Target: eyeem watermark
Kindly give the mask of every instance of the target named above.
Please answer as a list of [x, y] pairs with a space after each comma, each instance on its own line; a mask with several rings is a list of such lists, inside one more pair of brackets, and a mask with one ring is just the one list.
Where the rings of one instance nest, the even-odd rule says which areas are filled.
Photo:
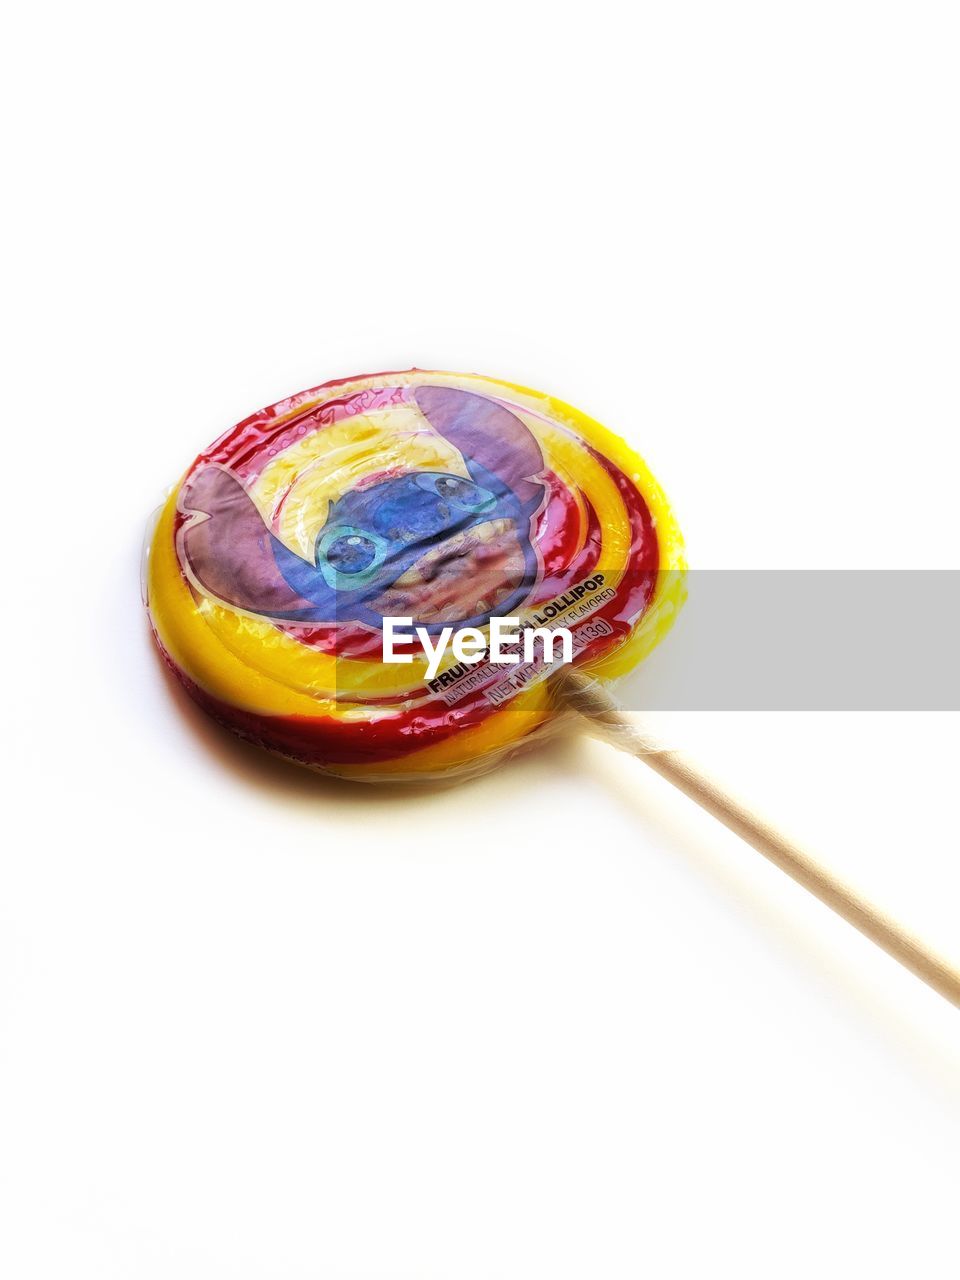
[[413, 618], [384, 616], [383, 621], [383, 660], [387, 663], [412, 663], [415, 655], [410, 652], [397, 653], [395, 643], [409, 645], [418, 639], [427, 658], [426, 681], [435, 681], [441, 664], [449, 647], [460, 664], [474, 665], [484, 661], [498, 665], [515, 665], [540, 661], [550, 665], [556, 661], [570, 663], [573, 656], [573, 638], [567, 627], [551, 627], [521, 626], [519, 617], [490, 617], [488, 638], [479, 628], [444, 626], [434, 638], [428, 628], [420, 625], [413, 627]]

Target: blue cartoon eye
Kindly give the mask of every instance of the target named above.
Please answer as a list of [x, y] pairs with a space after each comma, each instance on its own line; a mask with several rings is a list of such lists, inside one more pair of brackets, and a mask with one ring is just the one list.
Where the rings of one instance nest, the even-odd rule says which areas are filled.
[[414, 477], [416, 484], [420, 487], [461, 508], [471, 512], [479, 512], [495, 505], [496, 499], [494, 494], [466, 479], [448, 474], [420, 473]]
[[340, 526], [327, 530], [320, 539], [317, 550], [317, 563], [326, 582], [335, 589], [355, 589], [370, 581], [387, 556], [387, 544], [374, 533], [348, 526]]
[[326, 553], [328, 562], [340, 573], [353, 574], [368, 569], [376, 558], [376, 547], [372, 540], [360, 534], [342, 535], [331, 543]]

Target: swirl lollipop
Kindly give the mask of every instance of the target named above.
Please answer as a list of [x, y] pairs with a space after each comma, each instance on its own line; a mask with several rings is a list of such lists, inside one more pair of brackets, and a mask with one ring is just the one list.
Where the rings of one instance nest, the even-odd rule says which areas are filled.
[[[636, 665], [666, 633], [682, 600], [684, 567], [680, 534], [663, 494], [640, 457], [586, 415], [544, 394], [478, 376], [413, 370], [326, 383], [255, 414], [227, 432], [194, 461], [160, 513], [149, 550], [144, 593], [159, 650], [192, 696], [216, 719], [256, 744], [306, 766], [345, 778], [377, 781], [461, 776], [487, 769], [579, 712], [597, 733], [646, 762], [946, 997], [960, 1006], [960, 976], [676, 752], [664, 749], [633, 728], [610, 697], [605, 682]], [[508, 617], [525, 649], [498, 663], [498, 621]], [[547, 647], [561, 631], [569, 645], [565, 664], [550, 665]], [[470, 636], [472, 651], [445, 647], [454, 630]], [[400, 645], [386, 644], [398, 619], [408, 626]]]
[[401, 662], [383, 662], [384, 618], [405, 618], [434, 637], [452, 629], [478, 628], [488, 645], [491, 617], [516, 617], [519, 627], [567, 627], [578, 667], [591, 672], [625, 671], [647, 652], [669, 626], [683, 589], [680, 535], [662, 494], [639, 457], [589, 418], [546, 396], [478, 377], [414, 371], [333, 382], [264, 410], [229, 431], [195, 461], [161, 514], [149, 555], [148, 607], [159, 647], [189, 691], [214, 717], [263, 746], [311, 767], [355, 779], [424, 778], [487, 767], [552, 724], [551, 702], [539, 671], [528, 664], [460, 663], [450, 648], [432, 674], [422, 646], [408, 646]]

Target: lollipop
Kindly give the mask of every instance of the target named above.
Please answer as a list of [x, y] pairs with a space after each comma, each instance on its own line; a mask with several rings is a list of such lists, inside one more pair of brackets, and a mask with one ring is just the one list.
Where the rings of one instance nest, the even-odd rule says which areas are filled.
[[[145, 598], [159, 651], [195, 700], [217, 720], [260, 746], [318, 771], [365, 781], [454, 778], [487, 769], [579, 713], [596, 733], [643, 760], [948, 999], [960, 1007], [960, 973], [908, 935], [683, 756], [652, 741], [629, 722], [610, 696], [608, 682], [637, 664], [666, 633], [684, 596], [681, 534], [659, 487], [638, 455], [593, 420], [550, 396], [479, 376], [413, 370], [330, 382], [258, 412], [227, 432], [194, 461], [158, 516], [146, 563]], [[500, 652], [500, 624], [511, 625], [516, 652]], [[565, 662], [552, 664], [554, 638], [563, 635]]]
[[475, 376], [415, 371], [328, 383], [259, 412], [229, 431], [195, 460], [160, 515], [149, 557], [147, 598], [157, 644], [187, 689], [215, 718], [262, 746], [318, 770], [365, 780], [428, 778], [489, 767], [554, 724], [551, 700], [537, 664], [458, 661], [451, 647], [433, 672], [422, 644], [400, 647], [404, 661], [384, 662], [384, 618], [405, 618], [434, 637], [448, 629], [478, 628], [488, 646], [491, 618], [515, 617], [523, 627], [567, 628], [578, 668], [615, 675], [628, 669], [656, 643], [671, 622], [683, 590], [680, 534], [661, 492], [638, 455], [590, 419], [548, 396]]

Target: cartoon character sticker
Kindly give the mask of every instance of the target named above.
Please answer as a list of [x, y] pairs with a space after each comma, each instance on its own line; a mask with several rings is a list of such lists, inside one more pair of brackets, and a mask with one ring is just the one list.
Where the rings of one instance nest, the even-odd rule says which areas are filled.
[[447, 386], [418, 386], [411, 395], [430, 427], [461, 453], [468, 477], [437, 471], [410, 471], [352, 489], [330, 504], [310, 561], [291, 549], [271, 532], [238, 476], [220, 465], [209, 464], [191, 475], [180, 494], [179, 509], [187, 517], [176, 537], [180, 565], [198, 590], [232, 607], [281, 623], [334, 624], [354, 621], [380, 630], [384, 616], [412, 617], [414, 624], [437, 630], [444, 625], [481, 626], [494, 614], [506, 616], [525, 602], [540, 572], [532, 525], [544, 499], [544, 459], [535, 437], [518, 416], [493, 399]]

